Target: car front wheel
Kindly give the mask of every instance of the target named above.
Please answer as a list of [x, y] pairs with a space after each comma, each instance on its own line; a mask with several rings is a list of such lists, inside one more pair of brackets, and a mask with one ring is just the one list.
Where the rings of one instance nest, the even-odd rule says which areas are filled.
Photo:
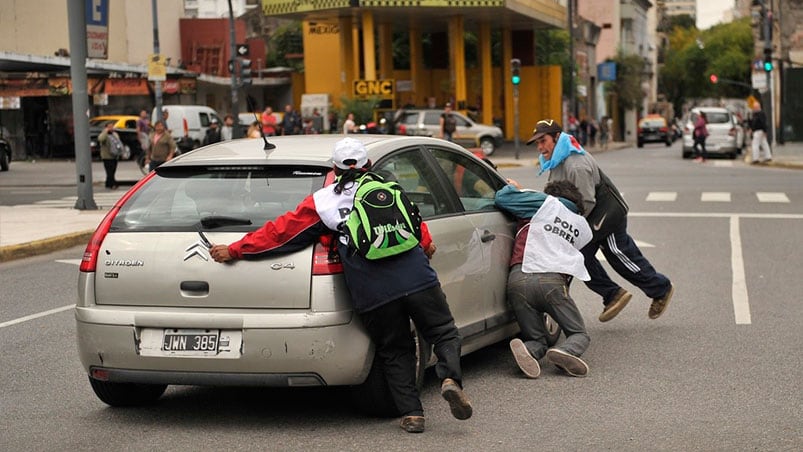
[[10, 159], [8, 154], [7, 153], [0, 150], [0, 171], [8, 171], [10, 166]]
[[167, 388], [167, 385], [161, 384], [151, 384], [123, 383], [103, 381], [89, 377], [90, 383], [97, 397], [106, 404], [116, 407], [137, 406], [148, 405], [153, 403], [160, 398]]
[[485, 137], [480, 140], [480, 147], [482, 151], [485, 156], [490, 156], [494, 154], [495, 148], [494, 142], [492, 138], [488, 137]]

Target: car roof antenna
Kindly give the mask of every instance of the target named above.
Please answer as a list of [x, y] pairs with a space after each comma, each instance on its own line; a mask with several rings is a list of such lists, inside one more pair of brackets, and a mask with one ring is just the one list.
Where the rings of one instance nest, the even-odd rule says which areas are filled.
[[[255, 118], [255, 122], [257, 122], [261, 125], [261, 121], [257, 114], [252, 96], [247, 96], [246, 100], [248, 107], [254, 114]], [[262, 127], [260, 126], [259, 129], [262, 138], [264, 142], [264, 146], [263, 150], [266, 151], [272, 150], [276, 148], [276, 146], [268, 141]]]

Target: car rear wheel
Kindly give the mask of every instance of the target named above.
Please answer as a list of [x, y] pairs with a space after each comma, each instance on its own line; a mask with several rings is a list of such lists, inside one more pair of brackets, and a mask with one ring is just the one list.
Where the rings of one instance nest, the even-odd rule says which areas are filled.
[[638, 148], [642, 148], [643, 146], [643, 142], [641, 141], [637, 141], [637, 146]]
[[363, 383], [352, 388], [352, 400], [355, 407], [361, 412], [369, 416], [384, 417], [395, 417], [401, 415], [391, 396], [388, 384], [382, 367], [378, 359], [375, 355], [370, 372]]
[[545, 325], [547, 332], [547, 343], [550, 347], [555, 345], [558, 341], [561, 334], [561, 330], [557, 322], [553, 319], [549, 315], [545, 313], [544, 315]]
[[490, 156], [494, 154], [495, 148], [494, 142], [492, 138], [488, 137], [485, 137], [480, 140], [480, 147], [485, 156]]
[[168, 385], [150, 384], [122, 383], [103, 381], [89, 377], [90, 383], [97, 397], [106, 404], [117, 407], [134, 406], [139, 406], [151, 404], [158, 400], [165, 391]]
[[0, 171], [8, 171], [10, 166], [10, 159], [8, 154], [1, 149], [0, 150]]

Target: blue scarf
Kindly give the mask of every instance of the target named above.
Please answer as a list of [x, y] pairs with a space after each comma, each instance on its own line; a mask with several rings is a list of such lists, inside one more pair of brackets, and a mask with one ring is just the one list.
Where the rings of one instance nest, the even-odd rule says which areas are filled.
[[561, 133], [555, 146], [551, 157], [548, 161], [541, 155], [539, 155], [540, 168], [539, 175], [558, 166], [572, 153], [586, 154], [577, 140], [573, 136], [568, 133]]

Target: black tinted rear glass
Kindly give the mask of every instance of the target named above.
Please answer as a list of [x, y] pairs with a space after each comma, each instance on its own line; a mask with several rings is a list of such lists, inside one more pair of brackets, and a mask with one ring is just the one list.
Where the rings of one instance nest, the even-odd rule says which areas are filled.
[[229, 167], [209, 168], [161, 168], [157, 175], [135, 193], [123, 206], [112, 224], [112, 231], [183, 231], [197, 229], [202, 219], [215, 218], [219, 220], [206, 224], [220, 231], [250, 231], [288, 211], [293, 210], [302, 199], [321, 187], [330, 168], [312, 167], [252, 167], [245, 166], [234, 168]]

